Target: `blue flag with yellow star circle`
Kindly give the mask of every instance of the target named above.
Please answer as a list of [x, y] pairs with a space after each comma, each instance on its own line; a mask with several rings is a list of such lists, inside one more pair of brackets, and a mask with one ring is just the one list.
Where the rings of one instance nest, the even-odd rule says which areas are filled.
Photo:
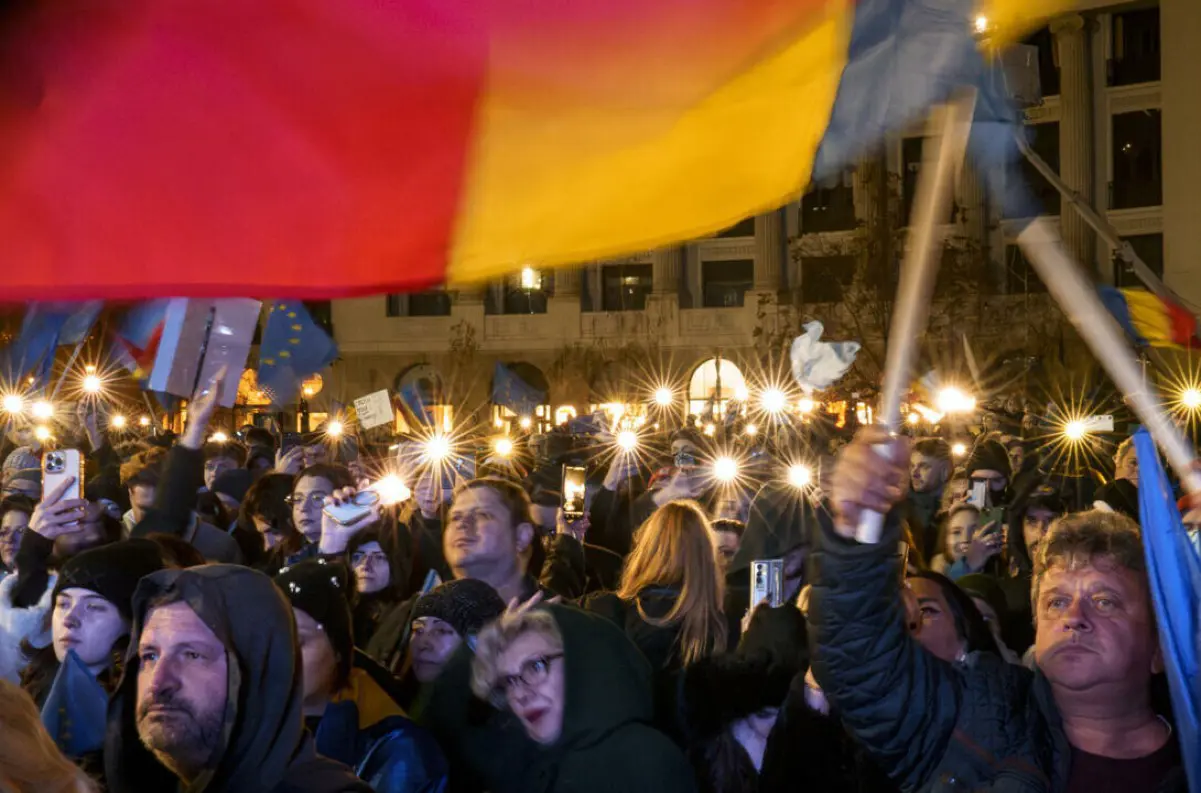
[[259, 352], [259, 365], [257, 374], [258, 386], [268, 394], [275, 405], [288, 405], [298, 398], [302, 382], [308, 377], [326, 367], [338, 357], [337, 344], [313, 319], [301, 301], [276, 301], [271, 302]]

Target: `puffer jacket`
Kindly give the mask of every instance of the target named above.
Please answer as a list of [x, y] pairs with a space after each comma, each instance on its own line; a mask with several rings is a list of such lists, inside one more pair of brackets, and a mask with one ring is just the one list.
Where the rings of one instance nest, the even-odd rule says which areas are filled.
[[[893, 520], [878, 544], [859, 544], [836, 535], [827, 520], [823, 520], [814, 555], [814, 581], [810, 599], [809, 630], [815, 676], [848, 730], [892, 779], [907, 791], [994, 790], [1009, 793], [1064, 790], [1068, 777], [1071, 752], [1048, 681], [1041, 675], [987, 653], [971, 654], [964, 663], [952, 665], [926, 652], [907, 633], [901, 607], [897, 524]], [[1182, 774], [1172, 774], [1161, 789], [1173, 790], [1183, 782]]]
[[21, 643], [27, 639], [33, 647], [44, 647], [50, 643], [51, 637], [47, 622], [47, 617], [52, 608], [52, 597], [56, 576], [50, 576], [48, 585], [37, 602], [27, 607], [20, 607], [14, 604], [14, 593], [18, 584], [18, 575], [14, 573], [4, 576], [0, 582], [0, 678], [12, 683], [19, 683], [21, 671], [28, 661], [21, 649]]

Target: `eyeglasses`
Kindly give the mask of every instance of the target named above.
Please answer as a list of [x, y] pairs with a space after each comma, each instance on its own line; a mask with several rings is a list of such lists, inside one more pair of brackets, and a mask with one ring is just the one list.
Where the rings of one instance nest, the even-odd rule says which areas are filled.
[[548, 678], [552, 662], [564, 657], [564, 653], [557, 653], [548, 655], [534, 657], [527, 660], [522, 664], [518, 674], [503, 676], [499, 679], [496, 688], [496, 695], [502, 699], [512, 693], [519, 683], [528, 690], [542, 683]]
[[318, 507], [322, 505], [327, 495], [323, 493], [316, 492], [306, 495], [308, 496], [290, 495], [285, 497], [284, 502], [290, 506], [295, 506], [303, 504], [307, 504], [310, 506]]
[[353, 567], [358, 567], [366, 563], [372, 566], [388, 565], [388, 558], [383, 552], [356, 552], [351, 555], [351, 562]]

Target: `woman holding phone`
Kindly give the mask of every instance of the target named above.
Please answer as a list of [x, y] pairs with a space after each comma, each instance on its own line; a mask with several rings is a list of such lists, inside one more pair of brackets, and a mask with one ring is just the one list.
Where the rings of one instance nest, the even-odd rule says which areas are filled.
[[953, 580], [968, 574], [984, 571], [990, 561], [1004, 550], [1004, 531], [1001, 521], [993, 519], [981, 525], [983, 512], [971, 503], [960, 503], [953, 507], [943, 522], [941, 547], [944, 551], [931, 561], [931, 570], [943, 573]]

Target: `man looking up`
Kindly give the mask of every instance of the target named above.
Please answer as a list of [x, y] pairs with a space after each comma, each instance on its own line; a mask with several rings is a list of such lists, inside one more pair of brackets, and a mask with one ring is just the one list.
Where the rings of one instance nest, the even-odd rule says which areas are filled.
[[265, 575], [241, 566], [212, 565], [184, 570], [168, 570], [145, 577], [135, 593], [130, 648], [125, 672], [111, 703], [105, 758], [107, 788], [115, 793], [185, 789], [248, 793], [252, 791], [361, 792], [370, 790], [341, 765], [317, 756], [303, 723], [301, 664], [292, 612], [288, 602]]
[[1033, 581], [1037, 672], [1006, 663], [988, 653], [974, 654], [961, 663], [948, 664], [924, 652], [907, 633], [898, 602], [901, 587], [895, 571], [896, 526], [890, 519], [878, 544], [860, 544], [852, 539], [863, 509], [887, 512], [903, 498], [906, 475], [903, 440], [891, 440], [878, 428], [868, 428], [841, 454], [834, 480], [834, 522], [823, 527], [817, 542], [809, 616], [815, 676], [848, 729], [900, 786], [914, 791], [937, 788], [952, 778], [957, 786], [973, 790], [1013, 783], [1014, 769], [1023, 767], [1033, 789], [1127, 793], [1184, 789], [1179, 752], [1170, 724], [1152, 711], [1150, 690], [1152, 675], [1163, 670], [1138, 528], [1125, 516], [1095, 511], [1068, 516], [1056, 522], [1037, 548]]

